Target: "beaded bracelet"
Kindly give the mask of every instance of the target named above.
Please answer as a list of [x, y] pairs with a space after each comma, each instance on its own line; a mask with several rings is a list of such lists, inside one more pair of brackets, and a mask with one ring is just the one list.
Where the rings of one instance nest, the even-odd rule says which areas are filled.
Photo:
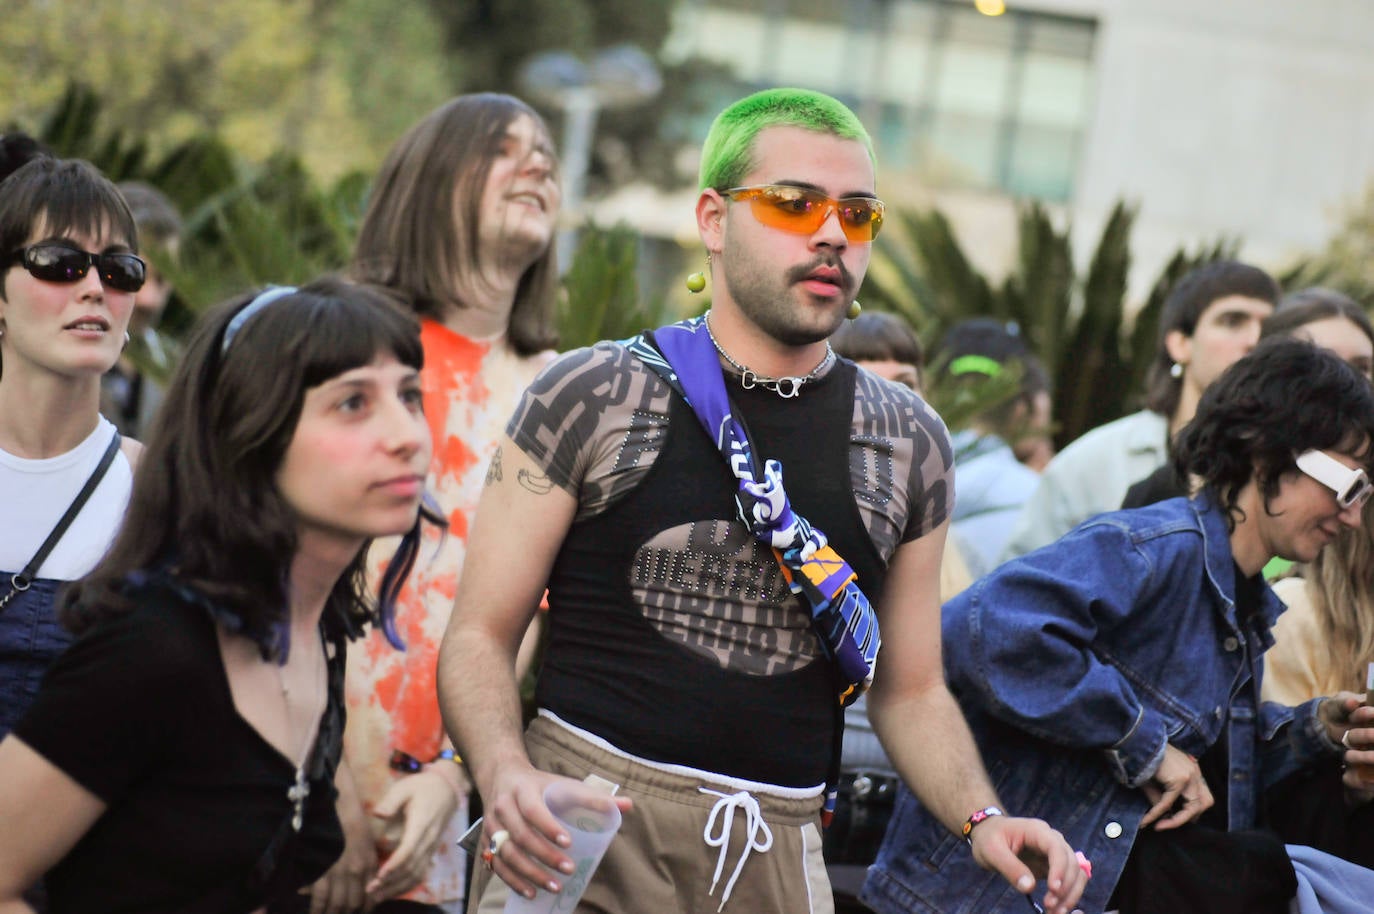
[[399, 749], [393, 751], [389, 761], [389, 767], [396, 771], [404, 773], [417, 773], [438, 761], [450, 761], [460, 766], [463, 764], [463, 760], [453, 748], [445, 748], [440, 751], [430, 763], [424, 763]]
[[988, 818], [995, 816], [1002, 816], [1006, 814], [999, 808], [994, 806], [989, 806], [974, 812], [962, 826], [962, 835], [971, 847], [973, 829]]
[[[433, 761], [424, 766], [424, 770], [437, 772], [449, 785], [460, 798], [467, 794], [459, 769], [463, 763], [461, 757], [452, 749], [442, 749]], [[446, 766], [437, 766], [440, 761], [452, 761], [457, 768]]]

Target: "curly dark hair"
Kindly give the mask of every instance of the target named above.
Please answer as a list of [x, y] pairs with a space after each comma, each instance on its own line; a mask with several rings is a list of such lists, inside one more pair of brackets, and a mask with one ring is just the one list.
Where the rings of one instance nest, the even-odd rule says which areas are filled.
[[[417, 371], [423, 362], [417, 319], [375, 288], [326, 277], [285, 295], [247, 316], [225, 345], [226, 328], [257, 296], [244, 294], [215, 308], [199, 321], [152, 427], [135, 478], [126, 519], [109, 553], [90, 575], [68, 588], [61, 599], [60, 619], [75, 633], [132, 608], [125, 594], [131, 580], [160, 573], [203, 594], [224, 611], [221, 623], [256, 641], [265, 656], [283, 657], [287, 651], [288, 573], [296, 548], [297, 517], [276, 486], [276, 475], [297, 428], [306, 391], [344, 372], [369, 363], [385, 351]], [[326, 603], [325, 616], [355, 636], [365, 621], [378, 623], [397, 644], [388, 611], [401, 582], [384, 580], [376, 609], [366, 595], [364, 546], [334, 587]], [[410, 571], [420, 519], [392, 564], [404, 566], [388, 579]]]
[[1296, 470], [1295, 456], [1310, 449], [1333, 450], [1360, 456], [1369, 469], [1374, 470], [1374, 385], [1333, 353], [1302, 339], [1275, 338], [1266, 340], [1229, 368], [1203, 393], [1194, 418], [1177, 434], [1174, 445], [1174, 466], [1179, 478], [1198, 477], [1226, 512], [1229, 530], [1245, 517], [1238, 505], [1239, 493], [1252, 479], [1256, 482], [1266, 510], [1278, 491], [1282, 475]]

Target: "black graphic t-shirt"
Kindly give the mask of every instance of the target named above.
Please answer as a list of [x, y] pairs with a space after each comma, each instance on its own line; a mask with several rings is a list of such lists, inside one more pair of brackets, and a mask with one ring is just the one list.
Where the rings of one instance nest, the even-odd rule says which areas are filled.
[[[735, 517], [735, 480], [691, 411], [653, 372], [615, 343], [565, 354], [534, 381], [507, 429], [512, 439], [560, 486], [577, 497], [580, 507], [550, 579], [550, 645], [540, 679], [539, 705], [640, 757], [783, 786], [810, 787], [823, 782], [835, 724], [836, 685], [802, 602], [790, 592], [774, 558]], [[826, 534], [859, 574], [859, 585], [877, 602], [886, 565], [898, 545], [930, 532], [947, 518], [953, 501], [951, 453], [943, 423], [916, 394], [842, 362], [789, 401], [761, 388], [728, 387], [762, 459], [778, 458], [793, 506]]]

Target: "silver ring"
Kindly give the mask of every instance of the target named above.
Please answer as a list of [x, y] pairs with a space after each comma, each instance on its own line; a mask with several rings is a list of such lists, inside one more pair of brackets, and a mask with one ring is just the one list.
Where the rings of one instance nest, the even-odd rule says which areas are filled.
[[501, 849], [511, 836], [507, 830], [502, 829], [497, 831], [492, 834], [489, 840], [488, 851], [494, 856], [499, 855]]
[[1341, 739], [1341, 743], [1348, 749], [1353, 750], [1354, 748], [1349, 741], [1349, 733], [1351, 732], [1348, 728], [1344, 733]]

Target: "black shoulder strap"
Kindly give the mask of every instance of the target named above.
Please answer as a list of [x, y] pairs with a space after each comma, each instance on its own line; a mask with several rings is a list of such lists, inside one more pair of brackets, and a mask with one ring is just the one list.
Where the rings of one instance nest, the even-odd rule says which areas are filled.
[[108, 470], [120, 448], [121, 435], [116, 431], [96, 467], [63, 515], [30, 561], [11, 581], [16, 591], [27, 590], [35, 578], [38, 570], [80, 512]]

